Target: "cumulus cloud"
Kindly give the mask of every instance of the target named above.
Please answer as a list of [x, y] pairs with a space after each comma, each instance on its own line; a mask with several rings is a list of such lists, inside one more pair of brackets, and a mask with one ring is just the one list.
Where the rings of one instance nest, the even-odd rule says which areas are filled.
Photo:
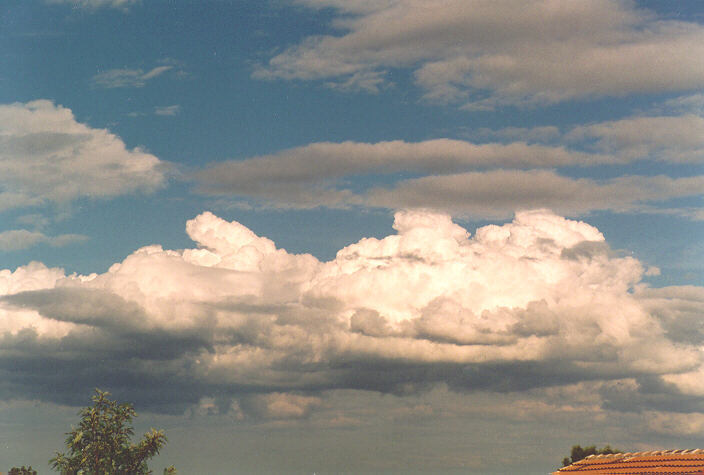
[[141, 148], [128, 149], [120, 138], [104, 129], [95, 129], [76, 121], [71, 110], [46, 100], [38, 100], [23, 104], [19, 103], [0, 105], [0, 210], [17, 207], [38, 205], [49, 202], [67, 202], [80, 197], [108, 197], [138, 191], [153, 191], [165, 184], [167, 164]]
[[[158, 410], [229, 414], [239, 419], [297, 420], [330, 407], [327, 395], [342, 390], [414, 395], [441, 385], [455, 392], [541, 392], [532, 408], [550, 405], [548, 389], [601, 381], [595, 400], [582, 401], [574, 391], [575, 405], [606, 405], [619, 412], [625, 394], [636, 395], [643, 411], [673, 411], [666, 401], [688, 401], [688, 408], [701, 411], [702, 397], [689, 382], [702, 369], [701, 334], [683, 331], [700, 309], [702, 289], [694, 287], [651, 290], [640, 283], [645, 269], [638, 260], [611, 250], [599, 230], [585, 223], [566, 219], [545, 210], [519, 212], [511, 223], [481, 227], [472, 235], [445, 215], [423, 211], [396, 212], [393, 234], [380, 239], [365, 238], [340, 250], [334, 260], [322, 262], [310, 255], [291, 254], [236, 222], [228, 222], [206, 212], [189, 221], [185, 229], [198, 246], [182, 250], [166, 250], [157, 245], [139, 249], [101, 275], [69, 275], [38, 263], [0, 272], [0, 372], [0, 394], [5, 398], [32, 398], [79, 404], [92, 386], [110, 387], [145, 405], [160, 399]], [[621, 389], [612, 382], [628, 379], [636, 382]], [[420, 404], [418, 410], [432, 414], [432, 409]]]
[[317, 397], [285, 393], [274, 392], [269, 394], [257, 395], [244, 398], [239, 402], [237, 407], [246, 414], [250, 414], [267, 419], [298, 419], [306, 417], [314, 407], [321, 405], [321, 398]]
[[94, 75], [91, 79], [92, 84], [96, 87], [105, 88], [139, 87], [144, 87], [149, 80], [159, 76], [173, 68], [171, 65], [158, 66], [146, 72], [142, 69], [111, 69]]
[[338, 34], [311, 36], [278, 54], [255, 70], [254, 77], [269, 79], [325, 80], [339, 83], [341, 88], [377, 90], [387, 71], [397, 68], [412, 68], [417, 85], [421, 87], [427, 100], [445, 102], [464, 102], [468, 108], [486, 109], [501, 104], [550, 103], [573, 98], [603, 95], [620, 95], [639, 92], [690, 91], [704, 86], [704, 63], [692, 59], [704, 56], [704, 28], [701, 24], [657, 18], [655, 13], [626, 2], [601, 0], [578, 5], [557, 3], [546, 0], [511, 2], [444, 0], [429, 2], [422, 0], [365, 1], [310, 0], [298, 2], [313, 8], [331, 8], [336, 14], [331, 24]]

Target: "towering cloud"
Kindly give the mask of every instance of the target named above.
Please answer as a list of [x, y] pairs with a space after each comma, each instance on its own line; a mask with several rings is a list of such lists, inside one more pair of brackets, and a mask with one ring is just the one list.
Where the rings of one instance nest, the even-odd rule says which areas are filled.
[[[239, 224], [205, 212], [187, 223], [187, 231], [198, 247], [168, 251], [156, 245], [139, 249], [101, 275], [75, 276], [36, 263], [0, 274], [0, 311], [3, 328], [0, 364], [6, 376], [0, 384], [3, 397], [33, 397], [71, 403], [96, 384], [121, 388], [137, 401], [153, 401], [155, 393], [161, 394], [160, 410], [181, 410], [190, 405], [209, 411], [216, 406], [242, 417], [288, 418], [305, 417], [322, 405], [325, 392], [340, 389], [410, 394], [442, 384], [454, 391], [519, 391], [600, 382], [601, 402], [616, 405], [623, 393], [608, 389], [611, 380], [671, 381], [669, 398], [701, 397], [701, 387], [691, 382], [701, 370], [701, 335], [680, 331], [704, 305], [701, 288], [648, 289], [641, 281], [644, 269], [638, 260], [611, 250], [597, 228], [541, 210], [520, 212], [510, 224], [480, 227], [473, 236], [445, 215], [416, 210], [395, 213], [394, 233], [382, 239], [367, 238], [340, 250], [335, 259], [323, 263], [312, 256], [291, 254]], [[658, 412], [647, 394], [641, 397], [643, 409]], [[73, 384], [61, 384], [61, 374], [71, 371]], [[646, 390], [634, 383], [627, 389], [637, 395]]]

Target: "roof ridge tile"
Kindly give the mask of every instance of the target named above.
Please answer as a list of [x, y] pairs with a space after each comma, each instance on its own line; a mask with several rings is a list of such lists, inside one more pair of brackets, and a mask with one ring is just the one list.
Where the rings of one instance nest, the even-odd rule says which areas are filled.
[[633, 474], [649, 474], [654, 473], [652, 469], [657, 468], [657, 473], [665, 473], [686, 475], [695, 473], [704, 475], [704, 449], [666, 449], [635, 452], [622, 452], [610, 454], [592, 454], [573, 464], [559, 469], [554, 474], [578, 471], [590, 472], [594, 475], [619, 473], [624, 475]]

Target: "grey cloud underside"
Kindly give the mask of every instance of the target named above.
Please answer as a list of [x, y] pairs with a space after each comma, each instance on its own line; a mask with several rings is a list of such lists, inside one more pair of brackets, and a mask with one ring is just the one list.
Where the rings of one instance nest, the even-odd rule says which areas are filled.
[[704, 293], [700, 287], [690, 286], [679, 287], [677, 293], [667, 289], [651, 289], [644, 294], [644, 302], [652, 313], [659, 319], [666, 333], [671, 340], [688, 344], [696, 344], [704, 339], [704, 321], [702, 321], [700, 303], [704, 297]]
[[[456, 392], [486, 391], [511, 392], [562, 385], [584, 381], [633, 377], [634, 373], [613, 367], [617, 349], [583, 357], [603, 360], [604, 372], [582, 369], [578, 361], [569, 361], [557, 356], [541, 361], [488, 362], [479, 364], [422, 362], [370, 355], [330, 354], [328, 360], [308, 364], [300, 359], [301, 348], [282, 355], [261, 371], [268, 374], [264, 381], [257, 377], [235, 381], [222, 381], [206, 377], [197, 370], [200, 359], [216, 352], [215, 345], [242, 345], [254, 349], [276, 351], [273, 343], [260, 333], [273, 330], [264, 328], [230, 334], [205, 330], [178, 332], [159, 330], [134, 330], [129, 323], [119, 327], [120, 314], [128, 314], [126, 320], [135, 317], [128, 309], [111, 312], [106, 317], [114, 321], [78, 329], [61, 338], [43, 339], [30, 330], [2, 337], [0, 394], [3, 399], [28, 398], [73, 405], [81, 404], [93, 387], [107, 387], [117, 394], [124, 394], [141, 406], [159, 412], [182, 412], [205, 396], [217, 396], [228, 400], [239, 399], [245, 396], [275, 392], [316, 395], [329, 390], [348, 389], [372, 391], [403, 396], [429, 390], [442, 383]], [[34, 291], [3, 300], [8, 303], [31, 309], [30, 301], [62, 300], [55, 291]], [[689, 401], [689, 408], [704, 408], [704, 400], [671, 391], [665, 404], [676, 405], [681, 401]], [[56, 312], [36, 303], [43, 316], [64, 319], [69, 308]], [[70, 296], [85, 298], [94, 305], [97, 299], [84, 292]], [[101, 299], [116, 300], [114, 296], [100, 295]], [[607, 403], [616, 407], [613, 398], [606, 398]], [[80, 316], [72, 320], [86, 322]], [[100, 318], [90, 313], [91, 320]]]
[[[204, 351], [212, 352], [212, 338], [197, 334], [177, 334], [170, 332], [137, 333], [126, 330], [109, 331], [93, 328], [52, 341], [40, 340], [30, 331], [2, 339], [0, 396], [4, 399], [35, 399], [71, 405], [83, 405], [87, 393], [94, 387], [105, 387], [145, 408], [158, 412], [181, 413], [205, 396], [216, 396], [225, 401], [240, 400], [246, 396], [277, 392], [318, 395], [330, 390], [349, 389], [372, 391], [405, 396], [429, 390], [441, 384], [459, 393], [479, 391], [515, 392], [587, 381], [615, 380], [637, 376], [631, 372], [608, 367], [608, 360], [616, 357], [616, 349], [609, 355], [602, 355], [607, 370], [603, 373], [583, 369], [579, 363], [556, 357], [538, 362], [519, 362], [479, 364], [429, 363], [341, 355], [324, 363], [302, 364], [294, 359], [274, 362], [267, 371], [287, 373], [283, 381], [253, 382], [219, 382], [204, 378], [193, 369]], [[704, 412], [704, 398], [682, 394], [673, 387], [666, 390], [639, 389], [620, 392], [604, 389], [601, 394], [606, 409], [629, 412], [647, 409], [681, 412]], [[653, 381], [660, 381], [657, 376], [643, 375]]]
[[289, 254], [242, 226], [205, 213], [188, 222], [187, 230], [199, 247], [175, 252], [152, 246], [136, 251], [103, 275], [69, 276], [36, 263], [12, 272], [0, 270], [0, 325], [0, 398], [31, 398], [67, 404], [83, 404], [86, 392], [98, 385], [154, 411], [178, 413], [192, 410], [231, 414], [234, 418], [292, 419], [308, 417], [324, 406], [327, 396], [343, 389], [410, 397], [444, 386], [454, 393], [523, 393], [590, 384], [606, 410], [622, 411], [626, 396], [638, 401], [638, 411], [702, 411], [704, 395], [695, 376], [703, 364], [698, 350], [704, 336], [682, 330], [704, 307], [704, 295], [698, 286], [650, 290], [639, 284], [644, 269], [636, 259], [612, 251], [596, 228], [543, 211], [520, 213], [511, 224], [478, 228], [474, 238], [444, 215], [410, 210], [396, 215], [395, 234], [382, 239], [365, 239], [341, 250], [334, 261], [320, 262], [311, 256]]
[[688, 413], [704, 413], [704, 401], [701, 397], [681, 393], [674, 385], [668, 384], [659, 378], [647, 375], [635, 378], [632, 384], [621, 384], [617, 381], [601, 385], [599, 392], [605, 408], [621, 412], [634, 412], [639, 413], [643, 411], [663, 411], [687, 414]]

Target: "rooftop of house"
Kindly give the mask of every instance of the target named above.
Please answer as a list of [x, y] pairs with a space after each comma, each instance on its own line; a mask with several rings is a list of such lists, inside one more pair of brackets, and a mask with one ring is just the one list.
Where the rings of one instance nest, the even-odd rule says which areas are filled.
[[704, 449], [691, 449], [689, 450], [672, 450], [622, 453], [603, 455], [591, 455], [579, 461], [555, 471], [552, 475], [563, 475], [577, 472], [592, 475], [647, 475], [651, 474], [704, 475]]

